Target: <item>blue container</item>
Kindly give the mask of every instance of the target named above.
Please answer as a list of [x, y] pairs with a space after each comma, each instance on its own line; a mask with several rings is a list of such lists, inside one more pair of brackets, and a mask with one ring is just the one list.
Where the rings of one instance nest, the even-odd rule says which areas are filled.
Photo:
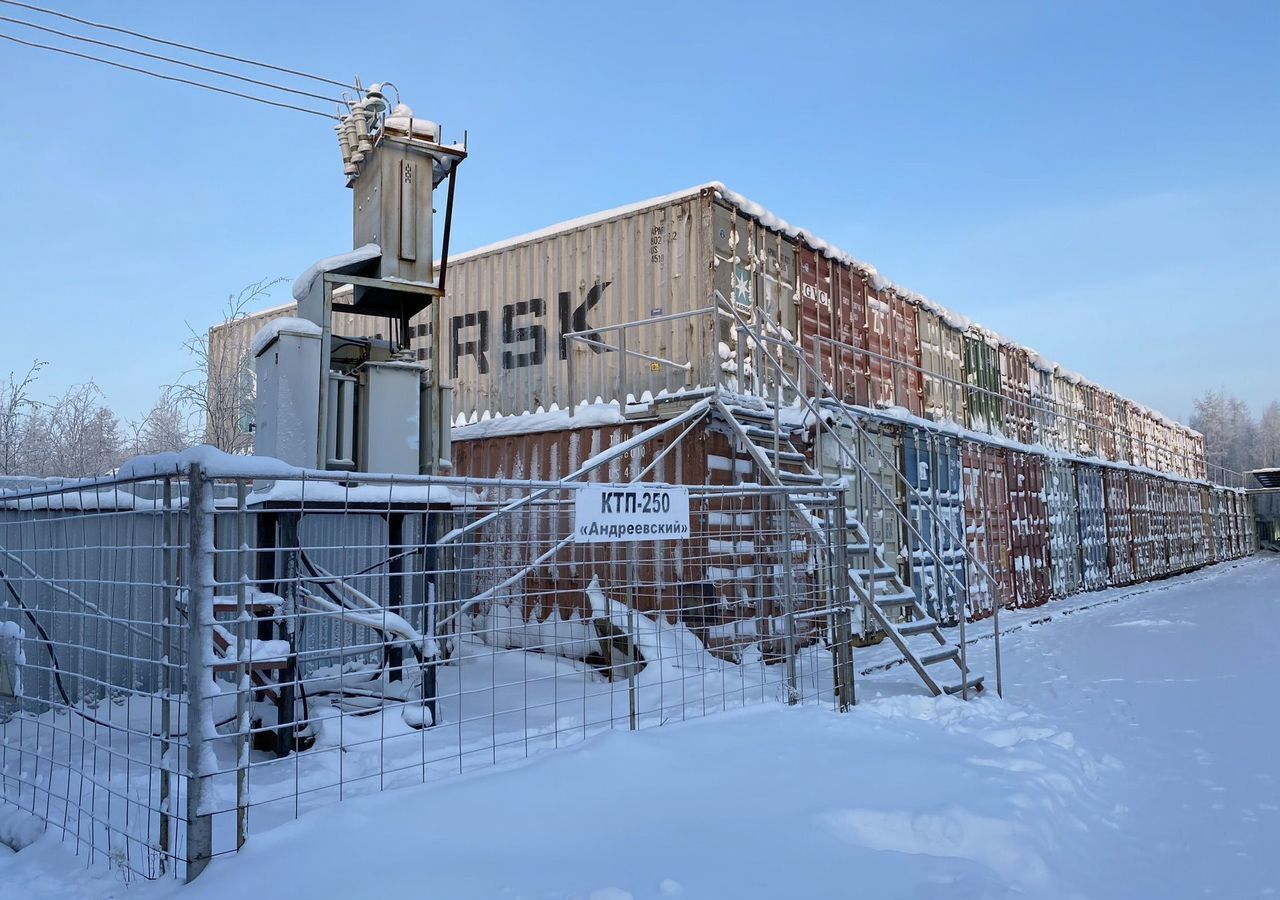
[[960, 609], [964, 609], [966, 574], [963, 485], [959, 440], [953, 436], [906, 425], [902, 429], [904, 476], [923, 499], [913, 494], [908, 497], [908, 514], [919, 535], [909, 532], [904, 537], [907, 544], [912, 588], [931, 617], [945, 623], [957, 622]]
[[1098, 467], [1082, 464], [1075, 464], [1078, 523], [1079, 527], [1082, 581], [1084, 590], [1094, 590], [1109, 586], [1108, 539], [1102, 470]]

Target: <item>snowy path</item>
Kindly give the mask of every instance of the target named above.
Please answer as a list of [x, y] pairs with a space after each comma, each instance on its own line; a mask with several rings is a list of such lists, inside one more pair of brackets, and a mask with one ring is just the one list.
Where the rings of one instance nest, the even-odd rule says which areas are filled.
[[[252, 838], [238, 860], [218, 862], [189, 889], [163, 884], [124, 889], [110, 874], [90, 874], [50, 839], [0, 861], [0, 897], [101, 896], [204, 898], [256, 896], [285, 876], [289, 895], [318, 898], [409, 894], [428, 897], [581, 898], [1040, 897], [1280, 897], [1280, 753], [1273, 675], [1280, 652], [1280, 557], [1224, 565], [1072, 615], [1058, 614], [1099, 594], [1044, 608], [1055, 620], [1009, 634], [1004, 643], [1007, 700], [925, 699], [903, 666], [861, 679], [859, 708], [850, 715], [771, 704], [635, 734], [616, 731], [518, 765], [342, 803]], [[975, 669], [990, 671], [989, 640], [970, 648]]]

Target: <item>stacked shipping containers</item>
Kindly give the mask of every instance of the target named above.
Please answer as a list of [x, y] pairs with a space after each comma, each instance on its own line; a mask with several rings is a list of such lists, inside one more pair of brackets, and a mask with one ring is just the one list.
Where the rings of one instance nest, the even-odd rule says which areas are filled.
[[[493, 412], [509, 415], [594, 401], [639, 401], [698, 390], [773, 390], [779, 387], [772, 371], [744, 372], [749, 383], [738, 385], [737, 335], [732, 319], [710, 309], [732, 307], [760, 333], [795, 343], [826, 384], [818, 393], [864, 408], [871, 435], [848, 438], [875, 444], [881, 453], [858, 452], [900, 509], [891, 511], [875, 497], [849, 497], [855, 510], [932, 610], [950, 617], [957, 600], [929, 565], [919, 536], [904, 536], [896, 513], [904, 512], [969, 586], [971, 613], [984, 613], [997, 601], [1031, 605], [1076, 589], [1123, 583], [1243, 552], [1249, 540], [1243, 504], [1235, 493], [1170, 484], [1156, 475], [1035, 454], [1000, 443], [1039, 444], [1056, 451], [1204, 475], [1199, 437], [1093, 385], [1016, 344], [889, 285], [870, 267], [852, 260], [715, 185], [578, 221], [453, 258], [444, 310], [442, 374], [454, 382], [455, 410], [468, 420]], [[455, 451], [458, 473], [557, 478], [589, 447], [620, 440], [642, 427], [633, 423], [572, 428], [562, 421], [545, 431], [499, 436], [497, 428], [460, 429]], [[693, 485], [759, 478], [728, 435], [709, 426], [687, 437], [690, 449], [673, 452], [654, 476]], [[670, 578], [707, 586], [718, 598], [746, 595], [753, 562], [732, 551], [702, 572], [671, 571]], [[946, 437], [913, 421], [889, 422], [869, 411], [890, 406], [970, 432]], [[961, 530], [968, 550], [995, 576], [998, 591], [939, 534]], [[728, 537], [707, 535], [701, 553], [732, 546]], [[839, 459], [813, 461], [829, 474], [849, 470]], [[778, 354], [800, 384], [806, 367]]]

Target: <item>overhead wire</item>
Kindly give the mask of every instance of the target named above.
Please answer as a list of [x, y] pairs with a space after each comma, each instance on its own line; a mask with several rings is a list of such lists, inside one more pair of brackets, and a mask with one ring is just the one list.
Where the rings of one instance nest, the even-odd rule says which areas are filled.
[[15, 0], [0, 0], [5, 5], [54, 16], [88, 26], [118, 33], [164, 45], [204, 54], [226, 60], [267, 69], [308, 79], [353, 91], [362, 92], [360, 87], [293, 69], [255, 60], [222, 53], [197, 46], [169, 40], [133, 30], [85, 19], [62, 12]]
[[156, 54], [107, 41], [103, 41], [51, 28], [35, 23], [0, 15], [0, 21], [30, 28], [65, 38], [125, 52], [155, 60], [192, 69], [284, 92], [342, 105], [343, 101], [331, 97], [262, 80], [162, 55]]
[[[342, 120], [340, 116], [279, 101], [264, 98], [242, 92], [172, 75], [165, 74], [64, 48], [18, 38], [8, 34], [0, 33], [0, 38], [14, 43], [33, 48], [47, 50], [95, 62], [146, 75], [163, 80], [181, 83], [279, 108], [288, 109], [338, 121]], [[1, 4], [10, 0], [0, 0]]]

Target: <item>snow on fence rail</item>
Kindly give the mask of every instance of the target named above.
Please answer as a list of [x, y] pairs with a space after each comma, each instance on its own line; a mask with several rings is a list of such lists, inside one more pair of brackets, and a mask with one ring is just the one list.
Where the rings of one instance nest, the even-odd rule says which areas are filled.
[[[844, 583], [780, 487], [689, 488], [689, 533], [685, 539], [586, 543], [573, 540], [575, 497], [586, 485], [451, 478], [384, 478], [243, 467], [238, 472], [224, 460], [203, 471], [198, 463], [93, 483], [36, 486], [0, 496], [0, 799], [72, 842], [90, 861], [106, 859], [133, 877], [194, 877], [212, 857], [235, 852], [248, 835], [322, 804], [365, 792], [436, 779], [572, 743], [603, 729], [649, 727], [761, 701], [837, 702], [838, 687], [832, 652], [833, 619], [849, 625]], [[845, 508], [836, 488], [805, 487], [801, 492], [807, 513]]]

